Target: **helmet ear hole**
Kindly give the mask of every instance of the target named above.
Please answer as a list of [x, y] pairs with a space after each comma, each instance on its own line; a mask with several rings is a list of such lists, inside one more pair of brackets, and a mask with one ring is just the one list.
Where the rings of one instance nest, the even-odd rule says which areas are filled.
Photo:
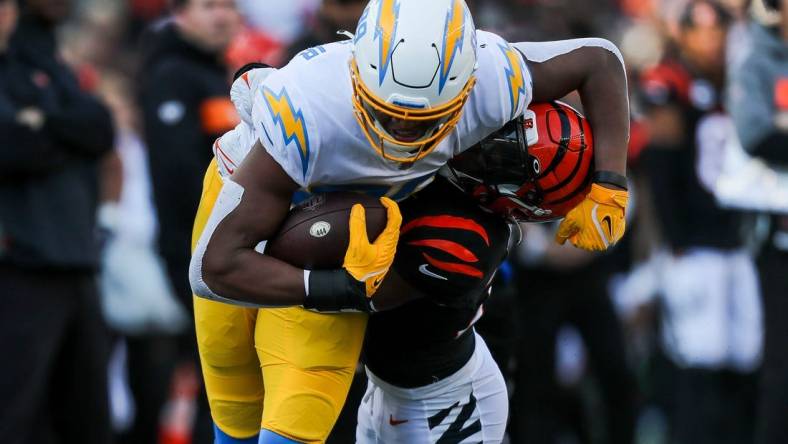
[[540, 162], [538, 158], [533, 156], [529, 156], [529, 161], [531, 168], [532, 177], [537, 177], [541, 172], [541, 166]]

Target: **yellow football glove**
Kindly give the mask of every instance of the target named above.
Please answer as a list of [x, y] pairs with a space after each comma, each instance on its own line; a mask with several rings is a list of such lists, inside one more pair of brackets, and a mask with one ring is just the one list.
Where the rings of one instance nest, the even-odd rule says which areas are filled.
[[568, 238], [575, 247], [591, 251], [604, 251], [620, 240], [626, 230], [625, 213], [628, 200], [628, 191], [608, 188], [599, 184], [592, 184], [590, 192], [581, 203], [570, 211], [561, 223], [556, 236], [556, 241], [560, 244], [564, 244]]
[[350, 233], [349, 245], [345, 257], [343, 267], [354, 279], [365, 283], [367, 297], [371, 297], [377, 290], [393, 262], [399, 237], [402, 218], [397, 202], [383, 196], [381, 203], [387, 210], [387, 225], [374, 243], [370, 243], [367, 235], [365, 211], [363, 205], [357, 204], [352, 207], [349, 223]]

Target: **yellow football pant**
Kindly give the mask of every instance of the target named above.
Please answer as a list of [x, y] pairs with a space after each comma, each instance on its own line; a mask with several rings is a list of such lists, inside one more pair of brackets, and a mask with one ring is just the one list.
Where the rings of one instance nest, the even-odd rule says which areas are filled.
[[[367, 321], [367, 314], [319, 314], [299, 307], [255, 310], [207, 300], [194, 296], [195, 324], [204, 380], [213, 419], [217, 426], [231, 437], [244, 438], [253, 436], [263, 428], [299, 442], [323, 443], [333, 427], [345, 401], [359, 357]], [[223, 185], [214, 160], [205, 175], [202, 197], [194, 225], [193, 248], [205, 225]]]

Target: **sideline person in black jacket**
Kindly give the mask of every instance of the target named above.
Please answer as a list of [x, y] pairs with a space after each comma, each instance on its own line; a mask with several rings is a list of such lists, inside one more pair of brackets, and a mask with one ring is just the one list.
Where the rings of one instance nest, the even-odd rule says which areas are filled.
[[69, 11], [69, 1], [29, 0], [10, 47], [7, 39], [17, 15], [15, 0], [0, 0], [0, 183], [0, 348], [3, 352], [0, 389], [0, 442], [9, 444], [62, 442], [105, 443], [110, 440], [106, 376], [107, 346], [95, 285], [98, 250], [94, 237], [99, 158], [113, 147], [113, 131], [110, 113], [97, 100], [81, 90], [75, 76], [56, 56], [55, 26]]
[[[159, 226], [158, 247], [176, 295], [186, 309], [192, 310], [192, 294], [188, 279], [192, 227], [202, 190], [203, 176], [213, 156], [212, 145], [217, 138], [238, 123], [237, 113], [229, 98], [230, 73], [222, 58], [241, 21], [233, 0], [173, 0], [173, 17], [155, 25], [143, 36], [139, 92], [151, 177], [153, 198]], [[141, 383], [131, 388], [146, 412], [140, 411], [134, 430], [120, 442], [138, 443], [155, 439], [160, 411], [166, 400], [167, 391], [158, 389], [168, 385], [178, 359], [197, 360], [195, 331], [191, 328], [189, 334], [179, 337], [148, 335], [144, 341], [136, 341], [129, 349], [130, 364], [136, 363], [136, 380]], [[208, 442], [213, 435], [205, 396], [199, 394], [196, 420], [192, 433], [193, 443]], [[167, 355], [160, 350], [174, 350]]]
[[146, 143], [148, 147], [154, 199], [159, 223], [159, 247], [177, 295], [187, 308], [191, 308], [191, 291], [188, 280], [192, 226], [201, 194], [203, 175], [213, 156], [212, 146], [217, 137], [238, 124], [237, 112], [229, 99], [229, 69], [222, 60], [222, 54], [234, 36], [240, 19], [233, 1], [179, 0], [174, 2], [174, 14], [172, 19], [155, 25], [142, 39], [143, 60], [140, 95], [144, 118]]

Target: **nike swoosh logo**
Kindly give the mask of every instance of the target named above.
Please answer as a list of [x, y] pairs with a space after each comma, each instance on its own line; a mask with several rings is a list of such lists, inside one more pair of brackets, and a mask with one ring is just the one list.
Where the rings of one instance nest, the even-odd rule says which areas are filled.
[[232, 168], [222, 159], [221, 161], [223, 165], [228, 172], [229, 176], [230, 175], [234, 174], [234, 169]]
[[419, 271], [423, 274], [430, 277], [446, 281], [448, 280], [446, 277], [439, 275], [427, 269], [428, 265], [426, 263], [419, 266]]
[[613, 237], [612, 224], [612, 220], [610, 216], [605, 216], [602, 220], [602, 222], [607, 224], [607, 228], [609, 235], [609, 237], [612, 241]]
[[393, 417], [393, 415], [390, 415], [390, 419], [389, 421], [390, 425], [395, 426], [396, 426], [409, 422], [409, 420], [395, 420]]
[[[599, 208], [599, 204], [595, 204], [591, 212], [591, 218], [594, 226], [601, 239], [604, 244], [606, 250], [610, 245], [610, 241], [612, 240], [612, 236], [608, 238], [601, 226], [597, 214]], [[606, 219], [610, 216], [605, 216]]]
[[215, 157], [221, 161], [223, 165], [231, 176], [234, 172], [235, 165], [231, 158], [224, 152], [220, 145], [219, 140], [216, 140], [214, 145], [215, 151]]
[[373, 286], [376, 288], [381, 284], [385, 276], [380, 276], [376, 278], [375, 279], [373, 282]]

